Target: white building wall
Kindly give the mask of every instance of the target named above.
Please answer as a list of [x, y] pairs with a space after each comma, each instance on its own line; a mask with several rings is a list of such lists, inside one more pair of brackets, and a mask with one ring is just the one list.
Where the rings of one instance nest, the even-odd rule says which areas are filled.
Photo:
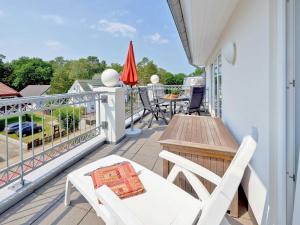
[[[298, 151], [296, 151], [296, 159], [300, 158], [299, 157], [300, 145], [300, 99], [300, 12], [300, 3], [299, 1], [295, 1], [296, 5], [295, 13], [296, 15], [296, 27], [295, 25], [296, 31], [296, 38], [295, 36], [296, 44], [296, 59], [295, 63], [296, 67], [296, 136], [295, 134], [296, 140], [296, 149], [297, 147]], [[299, 163], [298, 161], [298, 165], [299, 167]]]
[[253, 168], [261, 168], [256, 171], [267, 187], [268, 181], [268, 151], [258, 151], [261, 149], [268, 149], [269, 137], [268, 139], [269, 129], [268, 119], [269, 103], [269, 46], [268, 1], [264, 0], [255, 0], [251, 1], [241, 1], [225, 30], [215, 52], [211, 58], [211, 63], [227, 42], [234, 41], [237, 47], [237, 59], [235, 65], [231, 65], [223, 58], [222, 76], [223, 110], [223, 119], [226, 124], [240, 142], [245, 134], [253, 134], [258, 140], [258, 149], [252, 161]]
[[[257, 140], [258, 144], [256, 152], [251, 162], [253, 173], [248, 173], [247, 182], [243, 182], [250, 205], [257, 219], [264, 224], [270, 223], [270, 221], [277, 221], [272, 217], [276, 212], [276, 200], [271, 200], [274, 190], [270, 190], [276, 185], [271, 177], [273, 175], [271, 158], [276, 152], [272, 152], [270, 140], [274, 138], [271, 129], [271, 122], [279, 120], [271, 114], [276, 112], [275, 107], [273, 111], [271, 103], [274, 99], [271, 95], [275, 91], [271, 79], [276, 79], [276, 76], [272, 77], [271, 70], [271, 52], [273, 42], [272, 37], [275, 31], [271, 29], [272, 25], [270, 24], [271, 12], [271, 7], [268, 0], [252, 0], [250, 1], [240, 1], [228, 23], [216, 47], [214, 52], [207, 63], [207, 69], [209, 72], [209, 66], [215, 59], [224, 46], [229, 42], [235, 42], [237, 47], [237, 57], [234, 65], [229, 64], [223, 57], [222, 62], [222, 71], [223, 119], [228, 128], [232, 131], [236, 138], [240, 143], [244, 135], [250, 134]], [[272, 127], [277, 128], [273, 123]], [[206, 83], [210, 86], [210, 81]]]
[[[80, 104], [80, 107], [84, 107], [86, 109], [86, 113], [90, 114], [91, 113], [95, 113], [95, 102], [86, 102], [88, 103], [84, 103]], [[79, 93], [77, 94], [84, 92], [85, 92], [81, 86], [76, 80], [75, 82], [68, 91], [68, 93]]]

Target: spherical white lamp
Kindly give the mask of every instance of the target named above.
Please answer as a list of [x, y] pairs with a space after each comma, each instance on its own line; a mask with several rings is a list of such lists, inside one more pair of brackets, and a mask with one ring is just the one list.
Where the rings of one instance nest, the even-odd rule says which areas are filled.
[[118, 72], [113, 69], [107, 69], [104, 71], [103, 72], [101, 76], [101, 80], [103, 84], [107, 87], [115, 87], [119, 82], [119, 76]]
[[232, 42], [228, 43], [227, 43], [225, 47], [223, 49], [223, 53], [224, 57], [228, 63], [233, 64], [235, 63], [236, 59], [236, 44]]
[[154, 84], [155, 84], [159, 83], [159, 76], [157, 75], [152, 75], [150, 79], [151, 83]]

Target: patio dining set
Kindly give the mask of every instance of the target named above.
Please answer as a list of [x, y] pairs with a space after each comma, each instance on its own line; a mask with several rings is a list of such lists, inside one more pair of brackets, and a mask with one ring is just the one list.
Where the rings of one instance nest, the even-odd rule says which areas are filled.
[[205, 93], [205, 86], [193, 86], [190, 88], [190, 92], [188, 95], [187, 91], [182, 91], [177, 94], [166, 94], [153, 86], [152, 92], [153, 98], [151, 95], [152, 99], [150, 101], [149, 90], [147, 87], [138, 87], [139, 96], [143, 106], [143, 113], [140, 120], [142, 120], [147, 113], [151, 113], [152, 115], [150, 119], [148, 124], [148, 128], [150, 128], [152, 124], [154, 117], [157, 121], [160, 117], [167, 125], [168, 123], [166, 118], [166, 114], [169, 114], [170, 120], [177, 113], [182, 113], [190, 115], [196, 113], [201, 116], [201, 108], [203, 105], [203, 101]]

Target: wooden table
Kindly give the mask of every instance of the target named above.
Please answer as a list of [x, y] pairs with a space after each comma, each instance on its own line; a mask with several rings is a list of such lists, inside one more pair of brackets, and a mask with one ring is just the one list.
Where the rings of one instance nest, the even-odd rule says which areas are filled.
[[[159, 140], [159, 142], [163, 149], [175, 153], [191, 160], [201, 165], [222, 177], [238, 149], [238, 145], [231, 134], [220, 119], [206, 116], [195, 116], [181, 115], [177, 114], [173, 118]], [[181, 174], [176, 180], [176, 184], [193, 195], [195, 194], [191, 187]], [[235, 217], [238, 217], [238, 192], [236, 194], [230, 208], [230, 214]], [[167, 161], [164, 160], [163, 165], [163, 173], [164, 177], [167, 177], [173, 165]], [[208, 190], [212, 192], [215, 187], [215, 185], [201, 178], [200, 179]]]
[[[172, 119], [173, 115], [177, 114], [176, 113], [176, 102], [185, 101], [189, 101], [190, 98], [187, 96], [180, 96], [176, 98], [163, 98], [164, 101], [170, 102], [170, 116]], [[173, 103], [174, 105], [174, 110], [173, 107]]]

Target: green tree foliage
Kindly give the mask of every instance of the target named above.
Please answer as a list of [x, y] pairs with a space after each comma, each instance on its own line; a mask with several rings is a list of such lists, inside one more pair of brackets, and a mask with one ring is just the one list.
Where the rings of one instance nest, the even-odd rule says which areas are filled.
[[117, 63], [112, 63], [110, 67], [111, 68], [115, 70], [119, 73], [121, 73], [123, 70], [123, 66], [121, 64]]
[[62, 66], [68, 62], [69, 61], [65, 60], [62, 56], [58, 56], [60, 57], [56, 57], [53, 61], [52, 59], [49, 63], [51, 64], [54, 71]]
[[196, 68], [194, 72], [193, 72], [188, 76], [202, 76], [205, 72], [205, 68], [204, 67], [202, 68]]
[[168, 72], [164, 75], [164, 80], [166, 81], [162, 84], [171, 85], [175, 85], [176, 84], [174, 75], [172, 73]]
[[10, 63], [6, 63], [3, 61], [6, 57], [4, 55], [0, 54], [0, 82], [2, 82], [6, 84], [9, 84], [8, 81], [9, 83], [8, 79], [11, 73], [11, 68], [9, 64]]
[[47, 84], [49, 84], [51, 80], [53, 71], [51, 64], [42, 60], [43, 59], [36, 58], [22, 57], [20, 58], [12, 61], [10, 65], [11, 67], [12, 73], [9, 75], [8, 80], [9, 84], [18, 90], [22, 90], [24, 88], [28, 85]]
[[167, 72], [166, 70], [162, 68], [158, 68], [157, 75], [158, 75], [160, 79], [160, 83], [165, 84], [166, 80], [165, 82], [165, 76]]
[[[61, 127], [66, 130], [67, 130], [68, 127], [69, 132], [73, 132], [74, 128], [77, 129], [79, 125], [79, 113], [81, 113], [82, 109], [79, 107], [75, 107], [73, 110], [73, 107], [69, 106], [68, 106], [58, 109], [57, 108], [54, 112], [54, 115], [59, 122], [60, 119], [61, 123]], [[74, 126], [75, 124], [75, 128]]]
[[72, 85], [74, 81], [75, 80], [70, 79], [69, 73], [67, 69], [64, 68], [64, 66], [62, 66], [56, 69], [55, 69], [52, 80], [51, 81], [51, 87], [50, 92], [53, 94], [66, 93]]
[[[43, 61], [42, 59], [36, 58], [22, 57], [9, 63], [10, 62], [4, 63], [5, 56], [0, 54], [0, 82], [3, 82], [19, 90], [30, 84], [48, 84], [51, 82], [51, 94], [66, 93], [70, 88], [75, 80], [92, 79], [95, 77], [101, 77], [102, 72], [107, 68], [112, 68], [121, 73], [124, 67], [118, 63], [112, 63], [109, 67], [104, 60], [100, 61], [98, 57], [94, 56], [89, 56], [86, 58], [81, 58], [77, 60], [68, 60], [60, 56], [48, 62]], [[157, 74], [160, 78], [160, 83], [168, 85], [181, 85], [186, 75], [182, 73], [174, 75], [162, 68], [159, 68], [153, 61], [146, 57], [144, 57], [141, 61], [137, 63], [137, 68], [139, 76], [140, 85], [146, 85], [150, 82], [150, 78], [153, 74]], [[197, 69], [188, 76], [198, 76], [204, 72], [204, 69]]]
[[51, 93], [63, 93], [67, 92], [72, 85], [75, 80], [84, 80], [93, 78], [95, 74], [100, 74], [104, 71], [107, 66], [106, 62], [104, 60], [100, 62], [96, 56], [89, 56], [89, 57], [76, 60], [65, 60], [61, 57], [56, 58], [55, 60], [51, 61], [54, 71], [53, 77], [51, 83]]
[[150, 78], [153, 74], [157, 74], [158, 72], [158, 68], [156, 64], [151, 60], [147, 59], [149, 58], [144, 57], [137, 65], [138, 75], [139, 73], [140, 84], [145, 85], [149, 83], [150, 83]]
[[174, 75], [171, 73], [167, 72], [166, 74], [165, 72], [164, 78], [165, 82], [162, 84], [171, 85], [182, 85], [185, 77], [187, 76], [183, 73], [181, 73]]
[[178, 73], [180, 74], [176, 74], [174, 77], [175, 81], [175, 85], [182, 85], [185, 77], [187, 76], [183, 73]]

